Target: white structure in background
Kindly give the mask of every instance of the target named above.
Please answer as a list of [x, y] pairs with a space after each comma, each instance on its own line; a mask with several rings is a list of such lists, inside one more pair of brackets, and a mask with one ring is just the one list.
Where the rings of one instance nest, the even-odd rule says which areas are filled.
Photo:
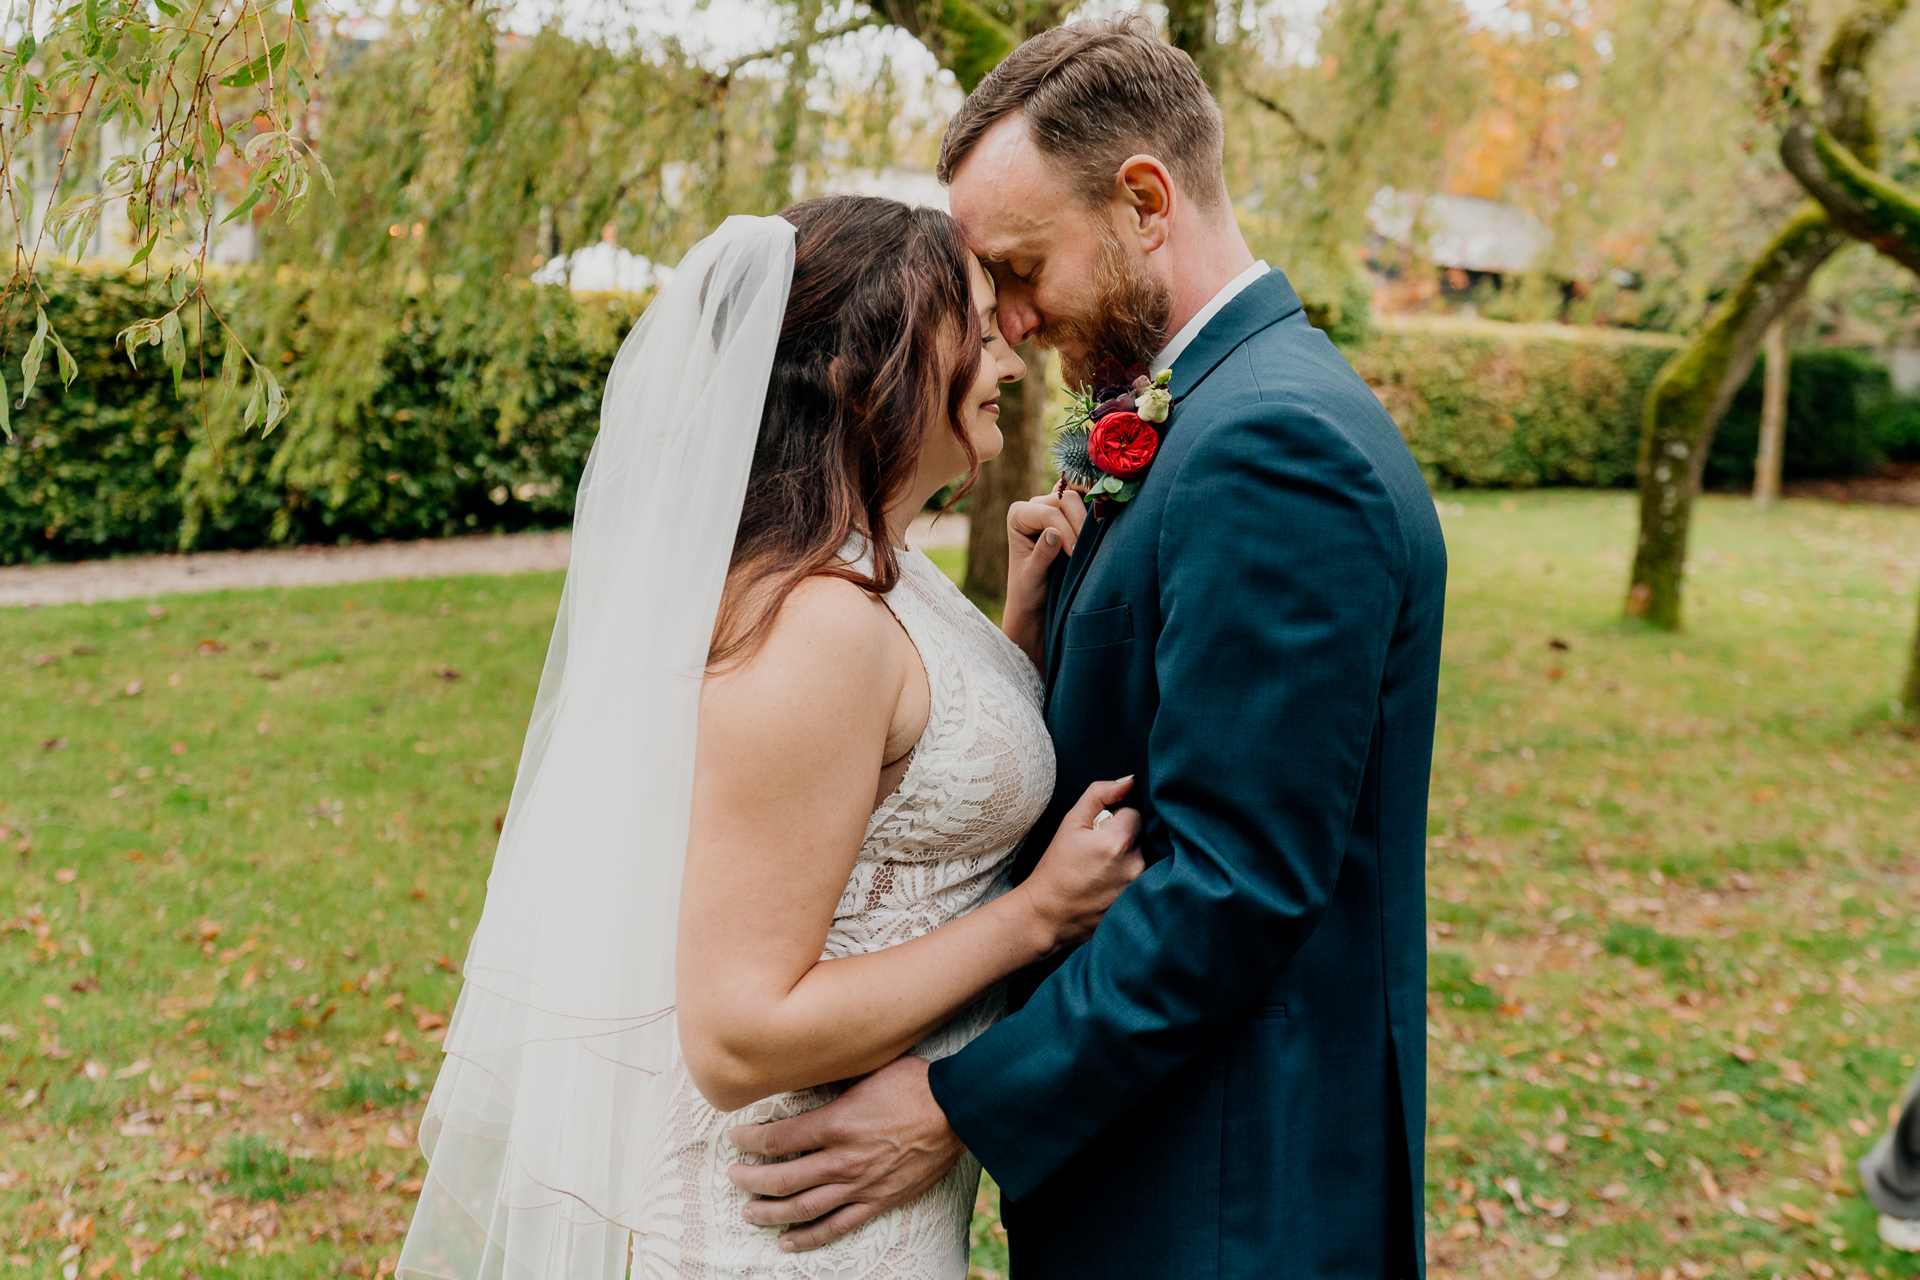
[[[530, 275], [535, 284], [568, 286], [573, 292], [611, 292], [646, 293], [669, 282], [674, 270], [616, 245], [607, 239], [598, 243], [550, 258]], [[853, 170], [829, 176], [822, 183], [817, 194], [847, 193], [888, 197], [916, 207], [948, 208], [946, 190], [930, 172], [895, 168], [875, 170]], [[668, 204], [677, 208], [687, 174], [685, 165], [667, 165], [662, 174]]]
[[551, 258], [536, 270], [530, 279], [537, 284], [564, 285], [576, 292], [614, 292], [643, 293], [667, 284], [674, 270], [610, 243], [602, 242]]
[[[55, 132], [42, 124], [15, 156], [16, 169], [4, 176], [11, 178], [22, 168], [27, 173], [31, 195], [25, 239], [30, 246], [40, 241], [40, 261], [54, 261], [57, 256], [46, 220], [55, 200], [53, 177], [60, 169], [60, 140]], [[111, 191], [92, 236], [78, 247], [77, 258], [110, 269], [124, 266], [139, 245], [126, 212], [126, 196], [130, 184], [123, 183]], [[250, 220], [221, 224], [233, 204], [223, 196], [216, 197], [208, 257], [216, 264], [237, 265], [252, 261], [256, 252], [255, 230]], [[91, 182], [91, 191], [80, 184], [79, 195], [103, 191], [100, 179], [114, 160], [133, 151], [132, 142], [113, 121], [103, 125], [96, 150], [97, 166], [89, 180], [70, 165], [65, 176]], [[152, 149], [152, 138], [142, 145]]]
[[1416, 230], [1425, 237], [1424, 255], [1437, 267], [1506, 275], [1524, 274], [1550, 242], [1551, 236], [1539, 219], [1515, 207], [1480, 198], [1445, 194], [1421, 195], [1388, 187], [1378, 191], [1367, 209], [1367, 217], [1376, 234], [1401, 246], [1413, 247]]
[[1920, 347], [1897, 346], [1887, 351], [1886, 355], [1891, 378], [1895, 391], [1903, 395], [1912, 395], [1920, 392]]
[[878, 170], [860, 169], [829, 176], [821, 185], [820, 194], [843, 193], [887, 197], [915, 207], [929, 207], [950, 212], [947, 190], [931, 172], [890, 167]]

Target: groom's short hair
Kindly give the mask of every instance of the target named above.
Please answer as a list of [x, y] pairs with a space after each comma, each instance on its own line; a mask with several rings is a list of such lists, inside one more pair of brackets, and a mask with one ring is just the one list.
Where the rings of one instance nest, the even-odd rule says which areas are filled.
[[1022, 43], [979, 83], [950, 122], [941, 147], [936, 176], [945, 184], [990, 128], [1014, 112], [1022, 112], [1038, 150], [1072, 171], [1071, 185], [1081, 200], [1096, 209], [1112, 198], [1118, 168], [1131, 155], [1148, 153], [1163, 161], [1187, 195], [1202, 207], [1215, 208], [1225, 201], [1222, 116], [1190, 56], [1168, 44], [1148, 19], [1136, 14], [1118, 18], [1084, 21], [1051, 29]]

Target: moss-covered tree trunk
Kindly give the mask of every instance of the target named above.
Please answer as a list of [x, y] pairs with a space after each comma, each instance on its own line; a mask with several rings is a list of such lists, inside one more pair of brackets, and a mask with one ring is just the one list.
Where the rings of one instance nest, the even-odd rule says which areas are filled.
[[1810, 202], [1780, 231], [1730, 295], [1665, 366], [1650, 389], [1638, 465], [1640, 528], [1626, 613], [1668, 630], [1682, 625], [1683, 577], [1692, 510], [1715, 428], [1735, 394], [1750, 372], [1767, 328], [1802, 296], [1813, 273], [1849, 239]]
[[1917, 622], [1915, 634], [1909, 659], [1909, 665], [1902, 693], [1902, 702], [1906, 716], [1910, 719], [1920, 719], [1920, 622]]
[[1049, 481], [1045, 447], [1049, 432], [1046, 420], [1045, 355], [1028, 344], [1019, 350], [1029, 369], [1024, 381], [1003, 388], [1001, 422], [1004, 445], [1000, 456], [982, 466], [980, 479], [969, 497], [968, 561], [963, 590], [977, 603], [995, 613], [1005, 603], [1008, 544], [1006, 513], [1011, 503], [1044, 491]]
[[[1865, 0], [1843, 18], [1820, 68], [1824, 91], [1819, 118], [1798, 95], [1790, 95], [1788, 115], [1781, 142], [1782, 161], [1837, 226], [1920, 275], [1920, 195], [1876, 171], [1880, 153], [1872, 119], [1871, 86], [1863, 71], [1866, 58], [1892, 23], [1905, 13], [1909, 0]], [[1908, 719], [1920, 719], [1920, 629], [1917, 625], [1901, 700]]]
[[[1851, 237], [1802, 176], [1814, 196], [1771, 241], [1734, 290], [1706, 319], [1650, 388], [1639, 460], [1640, 530], [1626, 604], [1627, 614], [1668, 630], [1679, 629], [1683, 620], [1683, 579], [1692, 510], [1713, 434], [1736, 389], [1747, 378], [1767, 327], [1802, 295], [1813, 273]], [[1813, 154], [1850, 153], [1849, 184], [1860, 189], [1859, 169], [1877, 183], [1878, 142], [1865, 66], [1892, 20], [1909, 0], [1862, 0], [1837, 25], [1819, 65], [1821, 97], [1817, 113], [1806, 105], [1798, 80], [1798, 8], [1782, 0], [1735, 0], [1741, 8], [1761, 18], [1765, 45], [1762, 82], [1786, 109], [1782, 156], [1798, 175], [1792, 149], [1805, 142]], [[1824, 152], [1809, 141], [1825, 138]]]

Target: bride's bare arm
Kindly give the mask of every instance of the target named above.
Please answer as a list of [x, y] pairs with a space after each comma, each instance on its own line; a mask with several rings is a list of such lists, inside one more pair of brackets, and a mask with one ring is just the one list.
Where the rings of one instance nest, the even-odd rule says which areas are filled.
[[1014, 891], [916, 940], [868, 954], [824, 961], [820, 953], [865, 833], [903, 690], [918, 672], [918, 656], [883, 604], [844, 581], [811, 578], [790, 596], [763, 648], [741, 666], [707, 678], [703, 690], [679, 935], [677, 1026], [690, 1074], [709, 1102], [731, 1111], [772, 1094], [867, 1073], [892, 1060], [1015, 970], [1090, 934], [1102, 912], [1142, 867], [1132, 843], [1138, 817], [1124, 810], [1095, 830], [1094, 816], [1124, 795], [1128, 781], [1110, 784], [1069, 816], [1037, 872]]

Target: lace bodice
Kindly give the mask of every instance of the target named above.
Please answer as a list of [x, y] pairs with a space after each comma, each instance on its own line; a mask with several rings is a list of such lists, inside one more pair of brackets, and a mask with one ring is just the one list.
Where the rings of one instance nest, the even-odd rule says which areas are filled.
[[[1055, 760], [1040, 708], [1041, 682], [1031, 663], [919, 550], [900, 555], [901, 579], [885, 600], [920, 653], [930, 690], [929, 720], [897, 789], [875, 809], [823, 949], [823, 959], [869, 953], [919, 937], [1005, 892], [1012, 852], [1051, 797]], [[967, 1236], [980, 1167], [968, 1157], [922, 1198], [817, 1251], [794, 1255], [779, 1251], [776, 1231], [751, 1227], [739, 1217], [743, 1197], [726, 1178], [727, 1166], [743, 1157], [725, 1136], [734, 1125], [784, 1118], [821, 1105], [845, 1088], [836, 1084], [777, 1096], [730, 1115], [713, 1110], [678, 1064], [670, 1133], [658, 1156], [658, 1177], [645, 1231], [635, 1239], [635, 1275], [682, 1280], [746, 1277], [803, 1280], [962, 1280], [967, 1271]], [[1005, 1001], [997, 991], [927, 1037], [914, 1052], [934, 1059], [954, 1052], [1000, 1017]]]

